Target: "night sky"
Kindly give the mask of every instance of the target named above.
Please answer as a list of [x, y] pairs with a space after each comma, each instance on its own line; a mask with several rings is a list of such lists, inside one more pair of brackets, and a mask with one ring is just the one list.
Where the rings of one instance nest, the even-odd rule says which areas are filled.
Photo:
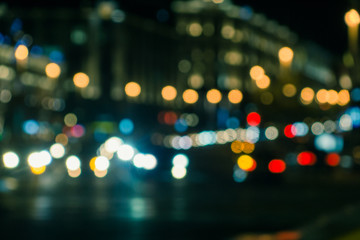
[[[358, 1], [348, 0], [332, 2], [326, 1], [297, 0], [287, 1], [270, 1], [248, 0], [231, 0], [234, 4], [242, 6], [247, 5], [252, 7], [255, 12], [264, 14], [270, 19], [275, 20], [281, 25], [287, 26], [299, 36], [301, 40], [310, 40], [315, 42], [327, 49], [337, 56], [341, 56], [347, 49], [347, 30], [344, 21], [344, 16], [345, 12], [352, 8], [356, 9], [359, 5]], [[171, 0], [158, 0], [154, 1], [144, 0], [117, 0], [119, 8], [131, 13], [143, 16], [147, 18], [151, 18], [156, 19], [156, 14], [159, 9], [165, 9], [171, 11]], [[9, 6], [43, 7], [47, 8], [60, 7], [76, 8], [85, 6], [94, 7], [100, 0], [89, 0], [65, 1], [61, 2], [57, 1], [50, 1], [40, 0], [24, 2], [17, 0], [6, 0]], [[170, 15], [170, 23], [171, 25], [172, 15]]]

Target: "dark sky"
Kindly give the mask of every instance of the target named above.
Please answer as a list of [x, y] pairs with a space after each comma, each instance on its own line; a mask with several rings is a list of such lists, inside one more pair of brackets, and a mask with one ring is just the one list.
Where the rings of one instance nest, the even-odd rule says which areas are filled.
[[[340, 57], [347, 48], [347, 30], [344, 21], [344, 14], [351, 8], [355, 8], [360, 7], [360, 3], [355, 0], [340, 0], [336, 1], [318, 0], [294, 0], [282, 1], [260, 0], [232, 0], [233, 3], [240, 6], [247, 5], [252, 7], [255, 12], [264, 14], [270, 19], [275, 20], [281, 25], [287, 26], [303, 40], [312, 40]], [[116, 0], [120, 8], [126, 11], [136, 14], [155, 19], [157, 11], [163, 8], [169, 10], [172, 0]], [[94, 6], [101, 0], [84, 0], [62, 1], [35, 0], [26, 2], [18, 0], [5, 0], [10, 6], [13, 5], [28, 7], [34, 6], [37, 7], [67, 7]]]
[[[293, 31], [299, 35], [300, 39], [305, 40], [312, 40], [337, 55], [341, 56], [347, 48], [347, 29], [344, 20], [344, 14], [351, 8], [356, 8], [358, 4], [357, 1], [347, 0], [336, 1], [302, 0], [275, 1], [267, 0], [261, 1], [257, 0], [232, 0], [233, 3], [240, 6], [247, 5], [252, 7], [255, 12], [264, 14], [270, 19], [275, 20], [281, 25], [287, 26]], [[150, 17], [156, 15], [157, 9], [164, 8], [170, 8], [171, 0], [158, 0], [154, 1], [144, 0], [133, 0], [129, 1], [119, 1], [120, 6], [132, 12], [138, 13]]]

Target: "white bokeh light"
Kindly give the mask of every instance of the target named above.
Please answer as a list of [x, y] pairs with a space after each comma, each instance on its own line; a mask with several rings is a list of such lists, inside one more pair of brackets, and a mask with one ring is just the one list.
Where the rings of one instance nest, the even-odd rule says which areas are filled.
[[184, 154], [178, 154], [176, 155], [175, 155], [172, 161], [174, 167], [175, 166], [187, 167], [189, 163], [189, 161], [188, 157]]
[[132, 159], [135, 153], [135, 151], [133, 147], [127, 144], [125, 144], [120, 146], [117, 152], [117, 155], [119, 159], [124, 161], [128, 161]]
[[110, 153], [115, 153], [123, 143], [123, 142], [120, 138], [116, 137], [112, 137], [110, 138], [105, 142], [104, 146], [106, 151]]
[[68, 169], [69, 170], [75, 171], [76, 170], [79, 168], [80, 168], [81, 164], [80, 160], [77, 156], [71, 155], [73, 156], [69, 156], [66, 160], [66, 166]]
[[177, 179], [181, 179], [185, 177], [187, 172], [186, 168], [181, 166], [173, 166], [173, 168], [171, 170], [172, 176]]
[[19, 164], [19, 158], [17, 154], [13, 152], [8, 152], [3, 154], [3, 163], [6, 168], [14, 168], [18, 166]]
[[52, 157], [57, 159], [62, 158], [65, 154], [65, 149], [63, 145], [59, 143], [57, 143], [53, 144], [50, 148], [50, 153]]
[[95, 168], [99, 170], [100, 171], [104, 171], [108, 169], [110, 165], [110, 164], [109, 160], [105, 157], [104, 156], [100, 156], [96, 158], [95, 163]]
[[145, 157], [143, 166], [146, 170], [150, 170], [154, 169], [157, 165], [157, 160], [155, 156], [151, 154], [147, 154], [143, 157]]

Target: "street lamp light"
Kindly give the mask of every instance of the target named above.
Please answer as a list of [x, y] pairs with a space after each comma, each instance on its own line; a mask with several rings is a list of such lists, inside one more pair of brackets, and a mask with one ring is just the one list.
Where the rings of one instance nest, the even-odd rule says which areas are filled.
[[349, 40], [349, 44], [350, 52], [351, 50], [354, 55], [357, 51], [358, 31], [358, 29], [360, 21], [360, 17], [358, 13], [355, 9], [352, 9], [347, 12], [346, 13], [344, 18], [345, 22], [348, 27]]

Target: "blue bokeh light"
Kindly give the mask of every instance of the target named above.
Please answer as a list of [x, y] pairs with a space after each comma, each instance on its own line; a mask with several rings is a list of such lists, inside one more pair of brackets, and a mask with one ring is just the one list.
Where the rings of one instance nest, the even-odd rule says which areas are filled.
[[126, 118], [122, 120], [121, 120], [119, 124], [119, 129], [121, 133], [125, 135], [129, 135], [133, 132], [134, 128], [134, 124], [132, 120], [127, 118]]
[[179, 119], [175, 122], [174, 127], [176, 131], [181, 133], [186, 131], [188, 128], [188, 126], [185, 120], [183, 119]]
[[37, 134], [39, 131], [40, 127], [38, 122], [34, 120], [28, 120], [23, 123], [23, 131], [28, 134], [31, 135]]
[[343, 148], [344, 144], [344, 142], [342, 138], [338, 136], [331, 134], [329, 134], [325, 133], [315, 137], [315, 139], [314, 144], [316, 149], [321, 151], [328, 152], [341, 152]]
[[232, 128], [234, 129], [239, 127], [240, 126], [240, 122], [238, 118], [236, 117], [231, 117], [227, 119], [226, 123], [226, 127], [228, 128]]

